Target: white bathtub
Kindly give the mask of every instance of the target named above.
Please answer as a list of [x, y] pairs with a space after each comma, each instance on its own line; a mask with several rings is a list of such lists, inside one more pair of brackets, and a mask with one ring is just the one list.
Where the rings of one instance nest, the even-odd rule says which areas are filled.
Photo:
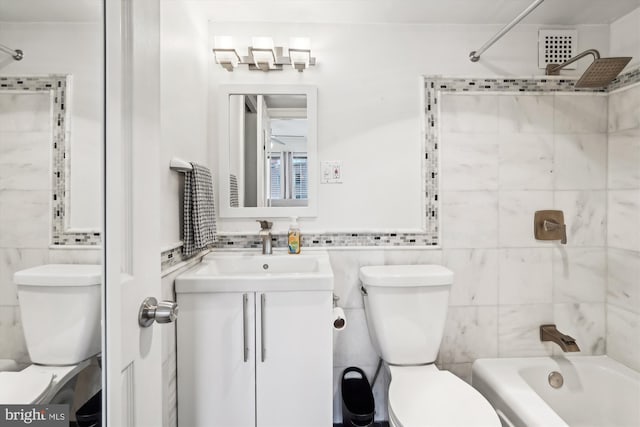
[[[640, 374], [605, 356], [574, 356], [567, 357], [508, 358], [498, 359], [479, 359], [472, 365], [472, 385], [483, 394], [496, 410], [504, 426], [513, 427], [558, 427], [562, 426], [581, 427], [640, 427]], [[548, 376], [553, 371], [559, 372], [564, 378], [564, 385], [557, 389], [550, 386]]]

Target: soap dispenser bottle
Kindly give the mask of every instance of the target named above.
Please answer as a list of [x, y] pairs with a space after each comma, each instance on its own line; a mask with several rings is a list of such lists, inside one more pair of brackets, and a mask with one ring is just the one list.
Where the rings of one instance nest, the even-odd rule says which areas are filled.
[[300, 227], [297, 221], [297, 217], [291, 217], [291, 223], [289, 227], [288, 234], [288, 254], [299, 254], [301, 249], [301, 244]]

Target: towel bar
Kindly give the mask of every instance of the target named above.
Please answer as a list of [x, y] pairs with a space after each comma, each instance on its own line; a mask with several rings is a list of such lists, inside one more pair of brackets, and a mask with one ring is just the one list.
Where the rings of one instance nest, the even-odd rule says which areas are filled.
[[188, 162], [178, 158], [173, 158], [170, 162], [170, 169], [179, 172], [187, 172], [193, 170], [192, 165]]

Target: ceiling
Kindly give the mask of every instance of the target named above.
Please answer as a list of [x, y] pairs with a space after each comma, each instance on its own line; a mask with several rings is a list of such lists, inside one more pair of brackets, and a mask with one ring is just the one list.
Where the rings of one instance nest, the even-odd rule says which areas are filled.
[[[506, 24], [531, 4], [533, 0], [252, 0], [192, 0], [188, 3], [203, 5], [202, 9], [207, 11], [209, 16], [219, 22], [230, 21], [310, 22], [347, 23], [392, 23], [465, 24]], [[546, 0], [525, 19], [523, 23], [551, 25], [608, 24], [640, 6], [640, 0]], [[184, 0], [163, 0], [170, 3]]]
[[[354, 23], [421, 23], [470, 24], [504, 24], [510, 21], [530, 4], [533, 0], [160, 0], [167, 3], [181, 2], [209, 12], [209, 16], [219, 21], [315, 22]], [[608, 24], [640, 6], [640, 0], [546, 0], [526, 18], [525, 23], [551, 25]], [[57, 22], [98, 21], [102, 13], [102, 0], [0, 0], [0, 21], [53, 21]]]

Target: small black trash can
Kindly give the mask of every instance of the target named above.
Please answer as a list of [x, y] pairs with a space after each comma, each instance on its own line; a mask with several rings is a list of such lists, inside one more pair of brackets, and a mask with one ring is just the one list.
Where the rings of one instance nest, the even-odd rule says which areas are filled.
[[[362, 369], [355, 367], [349, 367], [343, 371], [341, 385], [342, 402], [343, 424], [344, 427], [368, 427], [373, 425], [375, 408], [374, 400], [370, 385], [366, 376]], [[347, 374], [356, 372], [360, 377], [358, 378], [351, 377], [346, 379]]]
[[79, 427], [102, 427], [102, 408], [101, 391], [99, 391], [80, 407], [76, 412], [76, 422]]

